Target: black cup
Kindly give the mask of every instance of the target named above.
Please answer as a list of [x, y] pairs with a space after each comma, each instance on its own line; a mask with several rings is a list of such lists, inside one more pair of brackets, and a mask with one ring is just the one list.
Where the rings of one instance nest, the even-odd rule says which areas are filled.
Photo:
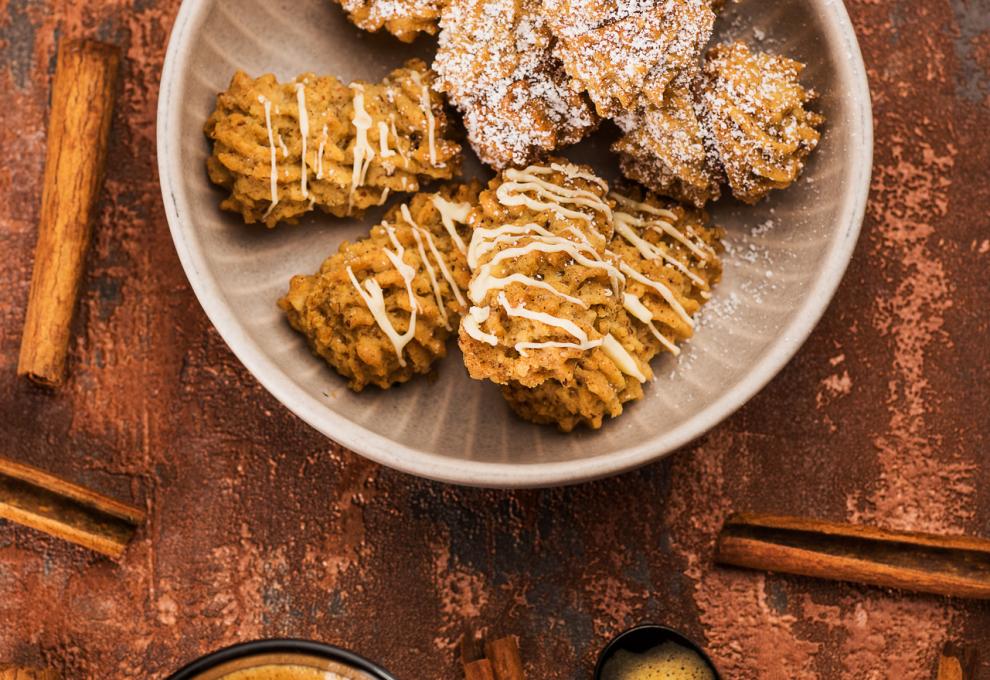
[[190, 663], [166, 680], [193, 680], [209, 673], [216, 673], [223, 669], [231, 672], [256, 667], [252, 662], [256, 660], [258, 666], [289, 662], [304, 665], [308, 662], [319, 669], [319, 662], [333, 662], [362, 672], [377, 680], [397, 680], [388, 671], [352, 652], [330, 645], [311, 641], [291, 639], [270, 639], [238, 644], [215, 652]]
[[721, 680], [721, 676], [710, 658], [701, 647], [682, 634], [675, 630], [665, 626], [653, 624], [642, 624], [624, 631], [613, 638], [604, 648], [598, 658], [594, 673], [594, 680], [600, 680], [607, 661], [619, 650], [625, 650], [636, 653], [643, 653], [665, 642], [669, 641], [695, 652], [711, 670], [715, 680]]

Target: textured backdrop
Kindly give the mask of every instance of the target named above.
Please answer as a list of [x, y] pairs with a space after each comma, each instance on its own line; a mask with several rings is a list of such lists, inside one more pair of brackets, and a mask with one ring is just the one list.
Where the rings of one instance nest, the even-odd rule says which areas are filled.
[[[119, 565], [6, 523], [0, 523], [0, 661], [47, 663], [71, 678], [156, 678], [201, 653], [238, 641], [267, 636], [299, 636], [340, 643], [380, 661], [404, 679], [458, 678], [451, 649], [464, 622], [520, 634], [530, 676], [536, 680], [588, 679], [596, 652], [608, 635], [643, 619], [667, 622], [705, 641], [728, 678], [931, 678], [943, 643], [957, 640], [983, 649], [982, 677], [990, 677], [990, 606], [805, 579], [713, 568], [711, 558], [715, 533], [730, 510], [796, 513], [910, 529], [990, 535], [990, 472], [984, 462], [990, 438], [990, 0], [847, 1], [863, 47], [873, 90], [877, 139], [873, 188], [864, 231], [848, 274], [823, 321], [794, 361], [752, 402], [709, 435], [660, 463], [615, 479], [573, 488], [509, 493], [452, 488], [385, 470], [321, 438], [275, 402], [235, 360], [201, 312], [178, 264], [163, 216], [155, 167], [155, 109], [163, 52], [178, 0], [0, 0], [0, 454], [30, 462], [149, 508], [150, 520]], [[105, 199], [101, 203], [65, 389], [51, 395], [14, 378], [40, 202], [49, 88], [58, 36], [89, 34], [125, 45], [124, 86], [114, 124]]]

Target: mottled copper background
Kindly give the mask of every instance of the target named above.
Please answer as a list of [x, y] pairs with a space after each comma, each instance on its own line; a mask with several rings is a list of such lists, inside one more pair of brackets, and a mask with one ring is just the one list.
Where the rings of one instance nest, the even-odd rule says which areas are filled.
[[[0, 524], [0, 660], [51, 664], [70, 678], [156, 678], [203, 652], [244, 639], [296, 635], [343, 644], [376, 659], [407, 680], [458, 677], [451, 650], [464, 622], [520, 634], [530, 676], [537, 680], [588, 679], [596, 652], [607, 636], [643, 619], [667, 622], [705, 641], [728, 678], [932, 678], [939, 649], [950, 639], [982, 649], [982, 677], [990, 677], [990, 606], [712, 566], [712, 542], [723, 517], [732, 510], [788, 512], [909, 529], [990, 535], [990, 472], [984, 464], [990, 438], [990, 0], [848, 1], [869, 67], [876, 117], [876, 163], [868, 217], [853, 263], [827, 315], [796, 359], [749, 405], [703, 439], [661, 462], [618, 478], [573, 488], [513, 493], [452, 488], [391, 472], [331, 444], [278, 405], [235, 360], [201, 312], [180, 268], [165, 224], [155, 167], [155, 108], [163, 53], [178, 0], [0, 0], [0, 452], [146, 506], [151, 518], [119, 565], [7, 523]], [[124, 86], [114, 124], [111, 159], [64, 389], [50, 394], [14, 377], [36, 233], [50, 80], [58, 36], [91, 34], [125, 45]]]

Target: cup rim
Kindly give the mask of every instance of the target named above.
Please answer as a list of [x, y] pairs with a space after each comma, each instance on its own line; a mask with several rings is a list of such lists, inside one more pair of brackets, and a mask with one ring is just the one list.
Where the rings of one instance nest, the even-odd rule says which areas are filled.
[[235, 644], [212, 652], [196, 659], [165, 679], [168, 680], [192, 680], [197, 675], [224, 663], [260, 654], [283, 653], [298, 653], [307, 654], [347, 664], [373, 676], [377, 680], [397, 680], [394, 676], [382, 667], [351, 651], [337, 646], [310, 640], [291, 638], [276, 638], [250, 641]]
[[607, 662], [618, 648], [622, 640], [634, 634], [647, 630], [665, 634], [673, 641], [693, 651], [703, 660], [713, 673], [715, 680], [721, 680], [722, 676], [710, 656], [701, 646], [679, 631], [666, 625], [646, 622], [637, 625], [620, 632], [610, 639], [608, 643], [604, 646], [598, 656], [593, 675], [593, 680], [601, 680], [603, 670]]

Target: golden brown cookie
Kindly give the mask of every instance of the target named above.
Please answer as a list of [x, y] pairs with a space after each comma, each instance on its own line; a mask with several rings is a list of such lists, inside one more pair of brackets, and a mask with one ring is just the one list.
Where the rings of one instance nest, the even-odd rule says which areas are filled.
[[656, 105], [642, 96], [633, 109], [616, 117], [615, 121], [625, 134], [611, 147], [619, 156], [620, 167], [625, 177], [639, 182], [652, 191], [700, 207], [720, 197], [720, 183], [722, 179], [717, 158], [707, 144], [701, 121], [697, 114], [692, 79], [686, 71], [671, 83], [661, 104]]
[[459, 170], [461, 146], [452, 141], [441, 95], [431, 90], [434, 76], [424, 63], [415, 59], [377, 83], [354, 82], [349, 86], [332, 77], [304, 75], [282, 85], [271, 74], [254, 79], [241, 72], [236, 73], [228, 90], [218, 96], [217, 107], [204, 128], [214, 147], [207, 163], [210, 179], [230, 192], [220, 207], [240, 213], [247, 223], [262, 222], [271, 228], [281, 221], [292, 222], [316, 208], [337, 216], [360, 214], [365, 208], [383, 204], [391, 192], [418, 192], [422, 183], [437, 179], [451, 179]]
[[432, 35], [436, 34], [438, 21], [442, 10], [446, 3], [446, 0], [334, 0], [347, 12], [349, 20], [364, 31], [375, 32], [384, 29], [403, 42], [411, 42], [421, 33]]
[[617, 0], [542, 0], [553, 34], [559, 39], [554, 49], [561, 60], [574, 88], [587, 92], [600, 116], [614, 116], [630, 109], [641, 95], [657, 106], [661, 103], [668, 84], [683, 70], [696, 64], [712, 33], [715, 15], [709, 0], [644, 0], [630, 3]]
[[550, 424], [567, 433], [582, 425], [595, 429], [602, 427], [605, 417], [617, 417], [622, 413], [625, 403], [642, 399], [644, 381], [654, 378], [646, 357], [648, 352], [633, 328], [633, 321], [622, 309], [607, 322], [608, 337], [616, 341], [630, 358], [640, 376], [636, 377], [629, 374], [632, 369], [623, 370], [613, 357], [603, 351], [587, 352], [574, 362], [573, 370], [564, 379], [552, 378], [534, 387], [527, 387], [515, 381], [502, 387], [502, 394], [511, 409], [523, 419], [540, 424]]
[[614, 228], [607, 184], [585, 167], [554, 160], [547, 165], [506, 170], [490, 183], [472, 217], [473, 234], [468, 256], [472, 274], [469, 292], [471, 308], [461, 321], [460, 344], [470, 376], [505, 386], [504, 394], [517, 414], [536, 422], [553, 422], [563, 429], [570, 429], [580, 422], [599, 428], [605, 415], [619, 414], [623, 401], [643, 394], [631, 381], [642, 382], [650, 378], [649, 368], [622, 339], [636, 340], [622, 306], [623, 276], [616, 258], [606, 250]]
[[598, 121], [585, 97], [571, 89], [561, 63], [552, 54], [552, 38], [537, 0], [452, 0], [443, 13], [438, 51], [434, 66], [438, 74], [438, 88], [447, 94], [451, 102], [462, 114], [470, 143], [481, 160], [497, 169], [509, 166], [524, 166], [563, 146], [575, 143], [596, 127]]
[[825, 119], [805, 106], [816, 97], [814, 91], [804, 88], [798, 81], [804, 66], [799, 62], [777, 55], [751, 51], [744, 43], [717, 45], [709, 52], [705, 63], [701, 101], [704, 121], [735, 197], [747, 203], [754, 203], [765, 197], [771, 190], [787, 188], [799, 177], [808, 156], [816, 147], [820, 138], [819, 128]]
[[457, 329], [461, 314], [465, 311], [469, 276], [466, 253], [471, 230], [465, 225], [472, 205], [477, 199], [479, 184], [451, 186], [433, 194], [423, 193], [413, 196], [408, 203], [392, 208], [367, 237], [353, 243], [344, 242], [337, 253], [327, 259], [316, 274], [293, 276], [288, 292], [278, 303], [293, 327], [305, 336], [312, 350], [348, 380], [348, 386], [358, 392], [370, 383], [384, 389], [430, 371], [436, 361], [446, 355], [446, 341]]
[[[624, 278], [623, 309], [599, 323], [622, 348], [645, 380], [653, 379], [649, 361], [660, 352], [680, 353], [677, 344], [693, 335], [696, 312], [709, 299], [711, 288], [721, 277], [721, 229], [706, 226], [704, 213], [629, 187], [609, 194], [614, 203], [613, 220], [616, 229], [608, 247]], [[620, 361], [604, 352], [586, 352], [576, 361], [573, 372], [563, 378], [553, 377], [531, 388], [513, 381], [503, 387], [503, 394], [512, 409], [523, 418], [534, 422], [555, 424], [565, 432], [582, 424], [594, 428], [600, 427], [605, 416], [615, 417], [622, 413], [625, 403], [643, 398], [643, 381], [632, 376], [633, 370], [622, 370]]]
[[615, 233], [609, 245], [610, 251], [620, 259], [620, 268], [625, 276], [624, 307], [633, 319], [643, 345], [648, 348], [646, 360], [663, 351], [679, 354], [677, 344], [692, 337], [695, 326], [694, 316], [710, 297], [712, 287], [721, 279], [722, 265], [720, 260], [722, 229], [706, 226], [707, 216], [704, 212], [662, 199], [633, 187], [623, 187], [610, 195], [616, 205], [614, 213]]

